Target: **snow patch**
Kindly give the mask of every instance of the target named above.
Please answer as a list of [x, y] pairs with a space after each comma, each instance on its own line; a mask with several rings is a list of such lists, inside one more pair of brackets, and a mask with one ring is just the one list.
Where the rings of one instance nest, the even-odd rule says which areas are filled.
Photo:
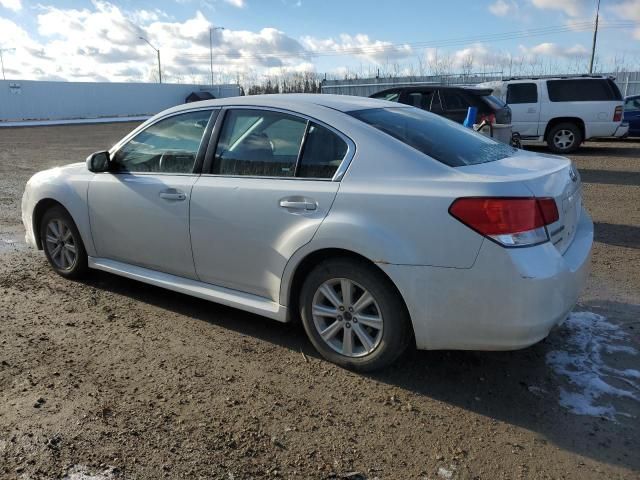
[[92, 472], [88, 467], [81, 465], [78, 465], [71, 467], [67, 474], [61, 480], [115, 480], [118, 476], [119, 471], [117, 468], [111, 467], [105, 469], [100, 472]]
[[617, 415], [631, 417], [632, 415], [618, 410], [612, 401], [623, 399], [640, 403], [640, 371], [633, 369], [621, 369], [611, 364], [613, 357], [622, 361], [629, 356], [637, 356], [639, 351], [628, 343], [628, 335], [619, 327], [607, 321], [605, 317], [589, 312], [575, 312], [564, 322], [563, 329], [567, 332], [566, 349], [550, 351], [546, 356], [546, 361], [556, 374], [568, 378], [568, 388], [560, 387], [560, 405], [575, 414], [602, 417], [615, 421]]

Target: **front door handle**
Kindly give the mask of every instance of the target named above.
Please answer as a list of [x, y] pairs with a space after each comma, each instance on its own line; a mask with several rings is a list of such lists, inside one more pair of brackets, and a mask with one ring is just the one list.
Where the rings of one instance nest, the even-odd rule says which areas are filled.
[[288, 209], [292, 209], [312, 211], [317, 209], [317, 204], [313, 202], [304, 200], [290, 200], [284, 199], [279, 202], [280, 207]]
[[170, 189], [162, 191], [159, 194], [160, 198], [167, 200], [174, 201], [184, 201], [186, 198], [186, 194], [183, 192], [179, 191], [175, 189]]

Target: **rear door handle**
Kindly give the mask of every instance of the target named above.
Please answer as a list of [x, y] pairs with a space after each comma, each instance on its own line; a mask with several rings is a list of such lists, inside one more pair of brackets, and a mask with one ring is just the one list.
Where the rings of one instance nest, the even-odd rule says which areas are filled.
[[288, 209], [292, 209], [312, 211], [317, 209], [317, 204], [313, 202], [309, 201], [301, 200], [288, 200], [284, 199], [279, 202], [280, 207]]
[[183, 192], [179, 191], [175, 189], [170, 189], [162, 191], [159, 194], [160, 198], [167, 200], [174, 201], [184, 201], [186, 198], [186, 194]]

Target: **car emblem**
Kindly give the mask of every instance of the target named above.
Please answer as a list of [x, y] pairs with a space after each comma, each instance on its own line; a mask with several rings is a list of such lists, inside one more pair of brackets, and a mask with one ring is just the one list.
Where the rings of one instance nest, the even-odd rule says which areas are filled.
[[574, 165], [572, 165], [569, 172], [569, 175], [572, 181], [575, 182], [578, 180], [578, 174]]

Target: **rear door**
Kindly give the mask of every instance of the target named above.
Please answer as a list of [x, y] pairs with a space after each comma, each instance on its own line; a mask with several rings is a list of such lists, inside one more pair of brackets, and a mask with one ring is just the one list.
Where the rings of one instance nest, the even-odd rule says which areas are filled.
[[339, 186], [340, 167], [354, 152], [354, 144], [341, 134], [308, 118], [271, 109], [233, 108], [225, 110], [216, 129], [217, 143], [211, 145], [209, 155], [215, 151], [210, 160], [209, 173], [201, 176], [194, 185], [191, 200], [190, 226], [194, 260], [198, 278], [202, 281], [278, 301], [281, 277], [287, 262], [294, 252], [310, 241], [331, 207]]
[[511, 109], [512, 115], [512, 131], [520, 133], [522, 138], [531, 137], [536, 137], [542, 134], [539, 130], [540, 118], [540, 104], [537, 83], [530, 83], [511, 83], [507, 85], [506, 102]]

